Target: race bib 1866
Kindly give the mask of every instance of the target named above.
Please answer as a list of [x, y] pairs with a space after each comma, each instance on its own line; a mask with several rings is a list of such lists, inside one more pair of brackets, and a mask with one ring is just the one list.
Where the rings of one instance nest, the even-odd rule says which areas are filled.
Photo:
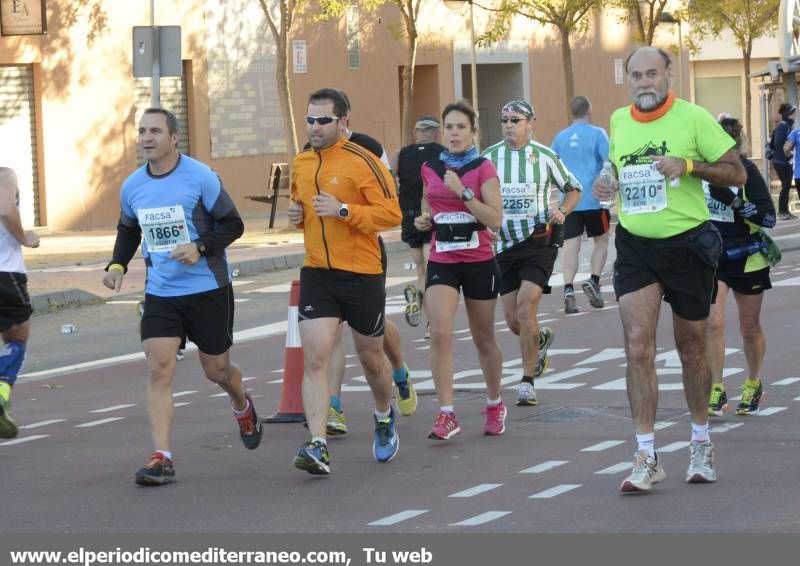
[[622, 210], [627, 214], [639, 214], [657, 212], [666, 208], [667, 204], [666, 184], [664, 176], [655, 168], [655, 164], [646, 164], [642, 165], [630, 165], [622, 168], [619, 179]]
[[146, 241], [148, 252], [169, 252], [178, 245], [190, 243], [188, 228], [186, 224], [184, 210], [181, 204], [169, 207], [141, 209], [137, 212], [139, 223]]

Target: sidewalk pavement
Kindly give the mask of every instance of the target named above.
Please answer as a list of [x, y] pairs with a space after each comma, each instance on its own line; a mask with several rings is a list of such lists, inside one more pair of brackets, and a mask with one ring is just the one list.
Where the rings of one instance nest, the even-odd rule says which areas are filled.
[[[63, 307], [103, 301], [115, 295], [102, 285], [103, 270], [110, 259], [116, 233], [112, 231], [93, 231], [42, 235], [40, 248], [24, 248], [26, 264], [28, 268], [28, 287], [34, 310], [39, 313]], [[263, 229], [263, 219], [258, 218], [258, 222], [246, 220], [245, 234], [227, 250], [229, 263], [236, 276], [243, 276], [295, 268], [301, 266], [304, 258], [302, 233], [286, 226], [269, 231]], [[770, 233], [783, 251], [800, 250], [800, 220], [780, 222]], [[122, 291], [123, 295], [144, 294], [145, 266], [138, 256], [131, 262]], [[400, 229], [382, 233], [388, 254], [404, 253], [407, 247], [400, 239]]]

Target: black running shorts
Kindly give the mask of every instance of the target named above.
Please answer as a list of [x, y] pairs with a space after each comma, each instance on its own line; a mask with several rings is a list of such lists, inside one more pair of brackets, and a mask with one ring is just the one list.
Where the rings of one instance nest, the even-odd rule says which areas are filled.
[[737, 293], [747, 295], [755, 295], [763, 293], [764, 291], [772, 288], [770, 277], [770, 268], [768, 267], [755, 271], [748, 272], [744, 273], [742, 264], [746, 260], [726, 261], [721, 258], [717, 272], [717, 280], [723, 282], [731, 289]]
[[0, 272], [0, 332], [4, 332], [13, 326], [26, 322], [30, 317], [32, 313], [32, 308], [27, 288], [27, 277], [25, 273], [11, 272]]
[[501, 274], [500, 294], [504, 295], [519, 289], [523, 281], [529, 281], [541, 287], [545, 293], [550, 293], [551, 289], [548, 283], [553, 271], [559, 248], [551, 245], [542, 245], [534, 238], [530, 238], [498, 254], [497, 258]]
[[608, 232], [610, 223], [610, 212], [606, 209], [592, 209], [594, 210], [574, 211], [567, 216], [564, 223], [565, 239], [571, 239], [582, 235], [585, 231], [588, 237], [598, 237]]
[[386, 295], [384, 274], [361, 274], [340, 270], [303, 267], [300, 273], [300, 300], [298, 309], [300, 321], [321, 318], [336, 318], [347, 322], [352, 329], [365, 336], [381, 336], [384, 332]]
[[441, 263], [429, 261], [426, 270], [426, 290], [435, 285], [447, 285], [462, 291], [465, 298], [477, 300], [487, 300], [496, 299], [499, 291], [500, 273], [496, 259], [494, 258], [488, 260], [476, 262]]
[[717, 290], [715, 274], [715, 268], [705, 264], [689, 246], [671, 246], [669, 242], [684, 237], [681, 235], [663, 240], [644, 238], [632, 235], [620, 225], [616, 225], [615, 240], [617, 256], [614, 266], [613, 284], [617, 300], [623, 295], [636, 291], [657, 282], [664, 286], [664, 300], [669, 302], [675, 314], [687, 320], [702, 320], [707, 318]]
[[415, 228], [414, 219], [421, 214], [421, 210], [403, 210], [403, 215], [401, 223], [401, 240], [407, 244], [411, 248], [421, 248], [425, 244], [430, 243], [431, 239], [432, 230], [426, 231], [420, 231]]
[[145, 295], [144, 311], [141, 322], [141, 341], [151, 338], [172, 337], [187, 338], [196, 344], [200, 351], [209, 355], [219, 355], [228, 351], [233, 343], [234, 299], [232, 284], [206, 292], [174, 297], [162, 297], [149, 294]]

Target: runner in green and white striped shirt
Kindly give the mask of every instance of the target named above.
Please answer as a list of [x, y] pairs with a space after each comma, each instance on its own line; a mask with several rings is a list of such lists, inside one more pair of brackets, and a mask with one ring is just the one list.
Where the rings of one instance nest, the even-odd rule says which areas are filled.
[[[517, 388], [517, 406], [530, 406], [538, 403], [532, 379], [541, 375], [547, 367], [547, 350], [552, 343], [554, 334], [551, 328], [544, 327], [540, 330], [536, 318], [539, 302], [543, 293], [549, 291], [548, 281], [552, 273], [558, 249], [551, 237], [551, 224], [563, 224], [565, 218], [580, 201], [580, 185], [551, 149], [532, 140], [533, 108], [526, 101], [511, 101], [501, 109], [501, 118], [504, 140], [486, 149], [482, 154], [495, 164], [500, 180], [504, 217], [496, 245], [497, 259], [501, 272], [500, 292], [507, 324], [512, 331], [519, 336], [523, 364], [523, 377]], [[563, 191], [565, 195], [562, 204], [551, 209], [551, 191]]]

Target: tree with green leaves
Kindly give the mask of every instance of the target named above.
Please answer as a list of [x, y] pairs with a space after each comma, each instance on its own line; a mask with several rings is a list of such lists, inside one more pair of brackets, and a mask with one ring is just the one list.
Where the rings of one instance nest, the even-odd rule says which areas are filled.
[[[480, 6], [486, 9], [495, 12], [496, 16], [490, 24], [487, 30], [480, 38], [479, 43], [493, 43], [504, 37], [515, 15], [520, 15], [545, 25], [552, 25], [558, 30], [560, 38], [563, 70], [567, 105], [574, 95], [574, 76], [573, 72], [571, 38], [585, 32], [590, 24], [585, 17], [591, 9], [600, 4], [601, 0], [500, 0], [499, 6], [495, 8]], [[569, 119], [569, 112], [567, 107], [567, 116]]]
[[637, 41], [647, 45], [652, 45], [657, 27], [661, 20], [661, 17], [669, 0], [608, 0], [607, 5], [621, 9], [625, 12], [622, 21], [635, 25], [635, 37]]
[[755, 39], [774, 32], [777, 28], [780, 5], [780, 0], [689, 0], [683, 10], [688, 20], [692, 22], [692, 31], [690, 37], [690, 48], [694, 51], [699, 50], [699, 41], [706, 36], [719, 37], [727, 30], [731, 33], [742, 54], [745, 82], [745, 123], [748, 131], [752, 131], [751, 102], [752, 98], [750, 77], [752, 48]]

